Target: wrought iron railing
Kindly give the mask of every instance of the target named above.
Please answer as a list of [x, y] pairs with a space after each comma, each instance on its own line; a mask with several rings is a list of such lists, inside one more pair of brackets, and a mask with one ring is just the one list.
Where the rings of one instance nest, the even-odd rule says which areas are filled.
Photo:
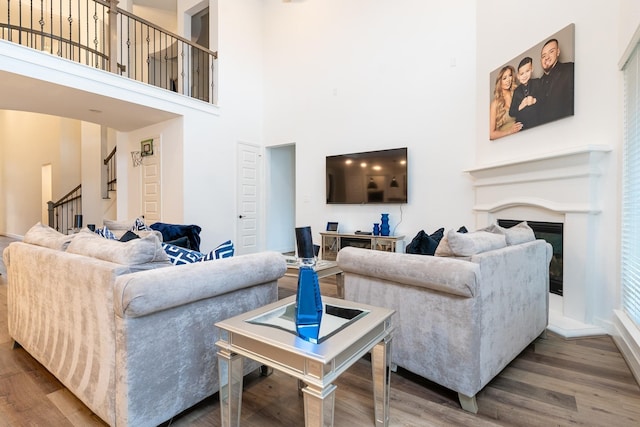
[[0, 38], [39, 50], [96, 68], [119, 74], [132, 79], [196, 98], [211, 103], [216, 103], [215, 69], [217, 54], [177, 35], [171, 33], [122, 9], [116, 7], [116, 0], [7, 0], [5, 9], [0, 12]]
[[48, 218], [49, 226], [64, 234], [68, 234], [77, 228], [82, 228], [82, 189], [80, 184], [56, 202], [48, 201]]
[[117, 180], [116, 159], [116, 155], [115, 157], [117, 147], [114, 147], [110, 154], [104, 159], [103, 163], [106, 168], [107, 180], [106, 184], [107, 186], [107, 191], [116, 191]]

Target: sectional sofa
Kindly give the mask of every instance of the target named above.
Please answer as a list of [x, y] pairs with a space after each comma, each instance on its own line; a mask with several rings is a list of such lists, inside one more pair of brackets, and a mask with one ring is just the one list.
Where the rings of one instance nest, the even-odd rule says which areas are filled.
[[[277, 300], [277, 280], [286, 272], [286, 262], [279, 253], [268, 252], [176, 266], [170, 264], [155, 233], [125, 243], [105, 239], [87, 231], [67, 236], [39, 224], [27, 232], [23, 241], [11, 243], [3, 253], [8, 282], [7, 299], [9, 335], [57, 378], [92, 411], [111, 426], [157, 426], [219, 390], [215, 342], [220, 338], [216, 322], [259, 307]], [[247, 362], [245, 374], [259, 366]]]

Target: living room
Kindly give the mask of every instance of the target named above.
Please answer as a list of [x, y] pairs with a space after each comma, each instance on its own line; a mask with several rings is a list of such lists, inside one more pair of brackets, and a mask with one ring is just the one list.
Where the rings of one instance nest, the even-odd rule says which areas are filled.
[[[208, 3], [218, 11], [219, 101], [217, 106], [172, 105], [177, 96], [162, 98], [130, 83], [127, 93], [110, 93], [124, 103], [144, 103], [175, 115], [137, 128], [112, 131], [119, 150], [118, 218], [135, 217], [139, 212], [139, 184], [134, 178], [129, 154], [144, 138], [158, 136], [162, 141], [164, 174], [171, 177], [163, 186], [163, 218], [168, 222], [188, 222], [203, 226], [203, 243], [210, 246], [229, 237], [229, 230], [237, 230], [236, 190], [227, 177], [236, 177], [235, 146], [240, 141], [262, 147], [264, 183], [272, 171], [269, 150], [295, 145], [295, 225], [310, 225], [316, 233], [325, 229], [327, 221], [338, 221], [343, 232], [368, 228], [379, 219], [382, 209], [389, 213], [393, 230], [410, 238], [421, 230], [451, 229], [464, 225], [473, 230], [496, 218], [492, 211], [479, 209], [473, 172], [489, 167], [552, 158], [561, 163], [567, 153], [602, 156], [595, 165], [598, 178], [586, 185], [594, 190], [586, 201], [595, 213], [580, 225], [578, 234], [591, 246], [578, 254], [579, 269], [590, 284], [579, 298], [583, 306], [573, 318], [578, 324], [575, 329], [600, 330], [620, 336], [621, 325], [614, 311], [620, 309], [620, 178], [623, 131], [623, 82], [621, 66], [640, 20], [640, 6], [632, 0], [543, 2], [521, 5], [500, 0], [482, 1], [429, 2], [410, 0], [377, 5], [363, 0], [339, 1], [220, 1]], [[575, 115], [491, 142], [488, 129], [490, 90], [489, 72], [572, 22], [575, 26], [576, 86]], [[43, 149], [41, 135], [20, 136], [34, 115], [16, 121], [17, 112], [8, 110], [5, 98], [0, 105], [1, 190], [0, 233], [19, 237], [41, 218], [40, 169], [46, 163], [58, 164], [60, 180], [74, 186], [88, 172], [74, 160], [88, 155], [87, 144], [99, 134], [98, 119], [79, 123], [62, 120], [64, 129], [79, 129], [73, 159], [60, 155], [60, 141], [69, 141], [64, 130], [57, 131], [58, 150]], [[409, 202], [405, 205], [326, 205], [324, 159], [330, 155], [398, 147], [409, 147]], [[274, 188], [262, 187], [263, 208], [258, 218], [258, 248], [273, 249], [265, 231], [280, 219], [267, 206]], [[3, 72], [21, 72], [37, 79], [32, 67], [14, 68], [17, 55], [28, 63], [29, 54], [2, 43]], [[110, 92], [97, 82], [90, 87], [76, 76], [77, 87], [103, 95]], [[70, 85], [65, 76], [48, 76], [41, 70], [39, 78]], [[179, 2], [178, 17], [198, 2]], [[49, 63], [57, 58], [35, 59], [31, 63]], [[94, 212], [92, 222], [101, 222], [100, 212]], [[77, 64], [62, 64], [61, 69], [77, 68]], [[118, 77], [101, 75], [94, 81]], [[94, 77], [97, 70], [89, 70], [85, 76]], [[35, 92], [27, 100], [38, 103]]]

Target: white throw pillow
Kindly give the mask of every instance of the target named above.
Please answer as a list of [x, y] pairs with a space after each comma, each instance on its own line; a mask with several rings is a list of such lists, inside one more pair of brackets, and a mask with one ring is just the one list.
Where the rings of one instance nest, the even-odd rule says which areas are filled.
[[470, 233], [461, 233], [451, 230], [447, 233], [448, 243], [455, 256], [470, 256], [488, 251], [502, 248], [507, 246], [505, 235], [492, 233], [485, 231], [478, 231]]

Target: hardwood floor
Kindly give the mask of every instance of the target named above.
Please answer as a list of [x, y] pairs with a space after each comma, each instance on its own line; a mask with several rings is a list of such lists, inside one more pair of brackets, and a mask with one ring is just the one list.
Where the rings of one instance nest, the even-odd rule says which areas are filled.
[[[401, 369], [391, 377], [390, 426], [640, 426], [640, 389], [624, 360], [610, 337], [587, 338], [568, 341], [549, 333], [547, 339], [538, 339], [478, 394], [479, 413], [475, 415], [461, 410], [455, 393]], [[0, 388], [0, 426], [101, 426], [105, 425], [39, 364], [22, 349], [12, 349], [12, 342], [7, 332], [6, 273], [4, 264], [0, 263]], [[255, 372], [245, 379], [242, 410], [242, 425], [246, 427], [304, 426], [303, 402], [297, 391], [297, 380], [276, 371], [270, 377], [261, 377]], [[372, 386], [369, 361], [363, 358], [337, 380], [335, 426], [373, 426]], [[167, 422], [162, 426], [219, 426], [221, 421], [217, 394]], [[296, 279], [284, 277], [279, 283], [281, 296], [295, 293]], [[336, 296], [334, 279], [323, 279], [321, 286], [323, 295]], [[0, 236], [0, 252], [12, 239]]]

